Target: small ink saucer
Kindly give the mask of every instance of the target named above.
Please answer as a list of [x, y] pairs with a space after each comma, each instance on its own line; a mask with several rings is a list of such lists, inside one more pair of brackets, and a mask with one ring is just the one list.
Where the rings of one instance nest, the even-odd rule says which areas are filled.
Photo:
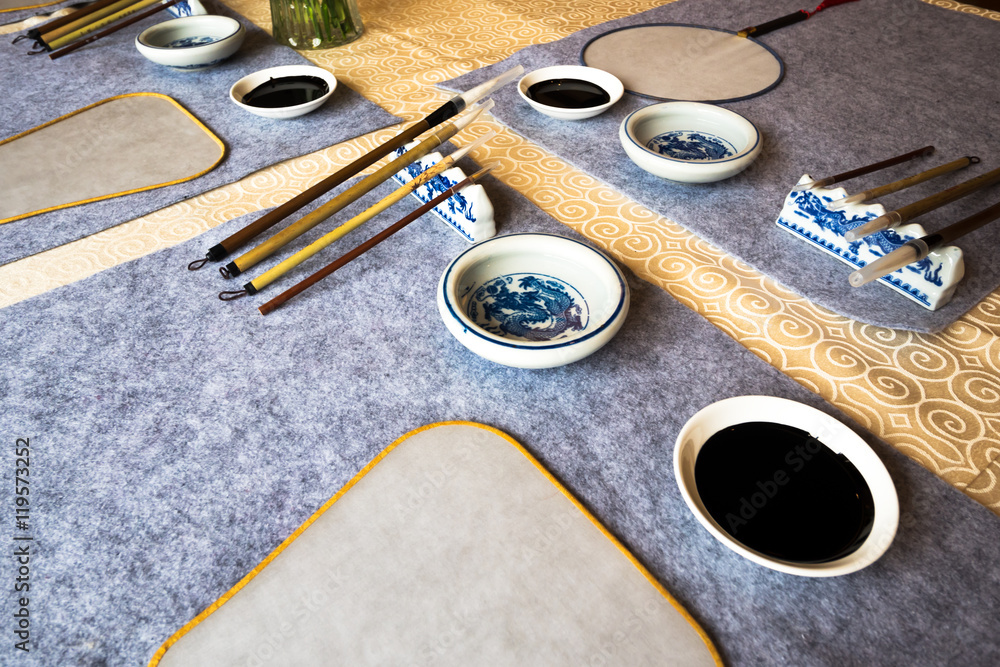
[[[241, 108], [255, 115], [275, 119], [286, 119], [300, 116], [316, 110], [330, 99], [336, 89], [337, 81], [333, 74], [322, 68], [308, 65], [287, 65], [260, 70], [242, 78], [231, 87], [229, 95], [232, 102]], [[244, 98], [259, 87], [273, 81], [292, 78], [303, 79], [316, 79], [325, 84], [326, 92], [320, 96], [298, 104], [293, 103], [286, 106], [257, 106], [246, 103]]]
[[[548, 116], [561, 120], [580, 120], [597, 116], [610, 108], [624, 95], [624, 87], [620, 80], [612, 74], [596, 68], [576, 65], [546, 67], [532, 71], [523, 77], [518, 84], [518, 91], [521, 96], [532, 108]], [[537, 97], [532, 93], [537, 87], [547, 84], [556, 91], [561, 87], [584, 86], [604, 94], [596, 104], [579, 107], [575, 106], [571, 100], [568, 106], [544, 103], [545, 97]]]

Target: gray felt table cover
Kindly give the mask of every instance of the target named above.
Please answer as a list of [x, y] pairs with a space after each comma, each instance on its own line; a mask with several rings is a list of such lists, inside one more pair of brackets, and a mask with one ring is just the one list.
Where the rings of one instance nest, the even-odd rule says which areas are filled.
[[[32, 519], [33, 574], [30, 607], [37, 615], [31, 655], [17, 655], [18, 665], [141, 664], [174, 632], [226, 592], [392, 441], [422, 424], [463, 419], [493, 426], [520, 442], [633, 553], [706, 630], [729, 664], [796, 664], [1000, 664], [1000, 570], [995, 563], [1000, 527], [996, 516], [890, 447], [871, 438], [898, 488], [901, 506], [900, 532], [884, 558], [858, 573], [833, 579], [805, 579], [762, 568], [730, 551], [701, 528], [682, 500], [672, 474], [672, 445], [684, 421], [707, 404], [735, 395], [760, 394], [786, 397], [835, 411], [656, 287], [630, 277], [631, 309], [620, 333], [596, 354], [566, 367], [535, 371], [501, 367], [469, 353], [445, 329], [434, 302], [437, 283], [448, 262], [468, 245], [444, 224], [427, 216], [264, 318], [255, 310], [267, 293], [224, 304], [215, 293], [234, 287], [209, 268], [191, 273], [185, 265], [247, 222], [238, 218], [184, 243], [0, 310], [0, 430], [12, 449], [16, 438], [30, 438]], [[483, 183], [496, 209], [499, 232], [569, 232], [512, 191], [490, 178]], [[352, 233], [294, 274], [304, 276], [403, 215], [399, 206]], [[12, 509], [14, 484], [0, 487], [0, 505]], [[0, 664], [13, 662], [10, 638], [0, 645]], [[14, 559], [4, 558], [0, 578], [12, 583]], [[389, 193], [389, 185], [369, 194], [366, 205]], [[14, 609], [14, 593], [7, 589], [4, 608]]]
[[552, 667], [597, 664], [630, 667], [710, 667], [717, 662], [698, 630], [613, 542], [577, 508], [513, 442], [479, 424], [441, 424], [409, 434], [373, 466], [232, 597], [168, 647], [158, 666], [244, 665], [258, 661], [273, 665], [321, 664], [331, 655], [342, 665], [431, 663], [444, 666], [545, 664]]
[[[246, 39], [238, 52], [215, 68], [194, 72], [172, 70], [145, 59], [134, 46], [135, 37], [147, 27], [172, 18], [165, 13], [158, 14], [53, 61], [44, 56], [26, 56], [26, 44], [0, 43], [0, 89], [5, 94], [0, 109], [0, 138], [10, 137], [109, 97], [135, 92], [154, 92], [170, 96], [202, 122], [226, 144], [227, 154], [222, 163], [204, 176], [179, 184], [52, 212], [0, 225], [0, 265], [83, 237], [239, 179], [259, 169], [296, 156], [303, 155], [392, 124], [399, 120], [341, 83], [329, 101], [316, 111], [294, 119], [275, 120], [258, 117], [239, 108], [229, 99], [229, 87], [243, 76], [272, 66], [310, 63], [289, 47], [278, 45], [267, 33], [218, 3], [207, 3], [209, 12], [237, 17], [246, 29]], [[4, 164], [0, 170], [17, 168]]]
[[[496, 93], [494, 115], [519, 133], [660, 214], [671, 219], [815, 303], [862, 322], [917, 331], [937, 331], [956, 319], [1000, 284], [1000, 265], [994, 255], [1000, 244], [1000, 225], [995, 224], [955, 243], [965, 251], [966, 274], [951, 303], [932, 313], [889, 289], [874, 284], [855, 290], [846, 281], [852, 268], [774, 225], [785, 197], [804, 172], [820, 179], [929, 145], [937, 146], [937, 154], [844, 183], [850, 193], [881, 185], [966, 155], [979, 155], [984, 163], [883, 198], [880, 202], [895, 209], [1000, 166], [1000, 135], [996, 122], [1000, 104], [1000, 22], [935, 7], [919, 0], [864, 0], [827, 9], [802, 22], [762, 36], [759, 40], [775, 50], [785, 63], [785, 77], [775, 89], [756, 98], [721, 105], [755, 122], [763, 136], [763, 151], [751, 167], [733, 178], [712, 184], [695, 185], [670, 182], [648, 174], [628, 160], [617, 137], [620, 123], [631, 112], [656, 101], [629, 94], [601, 116], [582, 121], [558, 121], [531, 110], [512, 86]], [[591, 38], [621, 26], [651, 23], [685, 23], [737, 30], [802, 9], [797, 0], [732, 2], [724, 0], [681, 0], [634, 16], [589, 28], [556, 42], [526, 48], [504, 61], [446, 83], [444, 87], [464, 89], [519, 63], [528, 71], [554, 64], [579, 64], [581, 50]], [[930, 233], [1000, 200], [1000, 187], [993, 187], [917, 219]]]

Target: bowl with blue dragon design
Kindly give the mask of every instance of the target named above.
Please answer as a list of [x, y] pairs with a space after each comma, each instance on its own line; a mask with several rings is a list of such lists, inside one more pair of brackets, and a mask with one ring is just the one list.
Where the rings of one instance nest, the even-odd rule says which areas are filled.
[[667, 102], [647, 106], [632, 113], [623, 120], [619, 130], [619, 139], [627, 155], [640, 168], [661, 178], [684, 183], [709, 183], [732, 177], [747, 168], [759, 155], [762, 144], [760, 132], [754, 124], [739, 114], [714, 105], [694, 102]]
[[192, 15], [173, 19], [156, 24], [142, 31], [135, 39], [136, 49], [150, 61], [181, 71], [196, 71], [213, 67], [233, 55], [241, 46], [245, 37], [245, 27], [238, 21], [229, 17], [217, 15]]
[[612, 339], [624, 322], [629, 306], [629, 288], [621, 271], [613, 261], [603, 253], [577, 240], [549, 234], [525, 233], [495, 237], [474, 245], [454, 259], [442, 274], [437, 293], [438, 308], [448, 330], [470, 351], [493, 362], [519, 368], [550, 368], [575, 362], [595, 352]]

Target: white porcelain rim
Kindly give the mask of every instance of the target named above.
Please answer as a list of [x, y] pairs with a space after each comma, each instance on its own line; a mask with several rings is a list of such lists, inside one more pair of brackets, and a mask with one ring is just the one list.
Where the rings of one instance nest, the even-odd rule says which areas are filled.
[[[245, 104], [236, 96], [234, 91], [242, 84], [247, 81], [266, 74], [271, 78], [277, 78], [287, 72], [301, 71], [324, 79], [330, 88], [327, 94], [314, 100], [302, 104], [271, 109], [274, 113], [286, 114], [291, 111], [300, 110], [311, 105], [320, 105], [332, 95], [336, 88], [338, 83], [335, 75], [320, 67], [309, 65], [283, 65], [256, 71], [241, 78], [232, 85], [229, 92], [230, 98], [234, 103], [252, 113], [260, 115], [260, 107], [254, 107]], [[264, 77], [260, 83], [266, 81], [268, 77]]]
[[[581, 65], [557, 65], [542, 68], [528, 72], [518, 82], [517, 90], [521, 97], [532, 106], [543, 113], [554, 115], [578, 115], [585, 114], [593, 116], [605, 111], [621, 99], [625, 92], [624, 85], [615, 75], [602, 69]], [[526, 93], [528, 82], [533, 83], [549, 78], [555, 78], [559, 76], [553, 72], [563, 71], [577, 73], [576, 77], [601, 86], [610, 96], [610, 101], [602, 105], [581, 108], [577, 109], [556, 107], [543, 104], [529, 98]], [[615, 90], [607, 90], [600, 79], [605, 79], [613, 84]], [[545, 77], [541, 74], [546, 72], [550, 72]]]
[[[217, 15], [192, 15], [173, 19], [156, 24], [142, 31], [136, 38], [137, 43], [148, 49], [172, 52], [179, 52], [183, 50], [217, 45], [238, 35], [244, 28], [243, 24], [236, 20], [229, 17]], [[173, 27], [169, 24], [182, 23], [195, 23], [193, 19], [199, 22], [235, 24], [235, 29], [230, 33], [212, 42], [181, 47], [160, 46], [151, 44], [146, 41], [149, 34], [153, 32], [157, 32], [165, 27]]]
[[[675, 481], [688, 508], [700, 523], [717, 539], [733, 551], [758, 564], [785, 573], [809, 577], [824, 577], [839, 576], [860, 570], [878, 560], [890, 547], [897, 531], [900, 511], [898, 497], [894, 484], [884, 464], [867, 443], [844, 423], [817, 409], [794, 400], [771, 396], [739, 396], [718, 401], [699, 410], [684, 424], [675, 441], [674, 458]], [[816, 435], [826, 446], [846, 456], [858, 469], [869, 486], [875, 503], [875, 517], [871, 533], [857, 550], [839, 559], [825, 563], [807, 564], [779, 560], [752, 550], [735, 540], [712, 519], [687, 485], [681, 461], [683, 443], [693, 429], [712, 416], [723, 415], [713, 433], [729, 426], [749, 421], [738, 414], [751, 414], [756, 421], [767, 420], [802, 428], [808, 427], [800, 417], [810, 419], [812, 424], [820, 423], [836, 435], [836, 441]]]
[[[476, 244], [462, 252], [446, 267], [440, 282], [441, 296], [449, 314], [469, 333], [488, 342], [507, 348], [527, 350], [551, 350], [569, 347], [588, 341], [603, 333], [619, 320], [623, 310], [629, 299], [628, 286], [621, 271], [613, 261], [603, 253], [582, 242], [566, 237], [550, 234], [525, 232], [494, 237]], [[484, 331], [456, 308], [450, 294], [454, 281], [451, 276], [459, 262], [471, 263], [467, 256], [472, 253], [482, 254], [483, 247], [491, 243], [503, 243], [505, 239], [512, 239], [526, 236], [543, 237], [561, 242], [575, 244], [607, 263], [619, 281], [619, 297], [613, 313], [595, 330], [577, 338], [553, 342], [545, 341], [524, 341], [513, 343], [506, 339]]]
[[[666, 161], [695, 168], [701, 165], [708, 166], [720, 165], [737, 160], [742, 159], [751, 154], [760, 146], [761, 138], [759, 130], [756, 125], [740, 114], [714, 105], [696, 102], [664, 102], [647, 106], [637, 110], [628, 115], [622, 122], [621, 127], [625, 135], [636, 148], [648, 155]], [[733, 120], [751, 129], [753, 134], [754, 140], [752, 145], [736, 154], [719, 160], [684, 160], [655, 153], [639, 142], [633, 133], [631, 128], [639, 121], [636, 116], [640, 114], [651, 115], [655, 110], [674, 105], [705, 107], [710, 108], [712, 113], [718, 112], [723, 116], [731, 116]]]

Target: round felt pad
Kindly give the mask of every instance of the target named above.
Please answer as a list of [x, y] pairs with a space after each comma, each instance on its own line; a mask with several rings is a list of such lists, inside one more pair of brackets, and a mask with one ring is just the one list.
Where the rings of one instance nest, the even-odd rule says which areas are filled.
[[582, 48], [581, 59], [584, 64], [610, 72], [619, 78], [628, 92], [663, 100], [690, 101], [718, 103], [758, 96], [776, 86], [784, 75], [784, 66], [779, 57], [767, 47], [753, 39], [740, 37], [734, 32], [699, 26], [676, 24], [648, 24], [623, 28], [605, 33], [591, 40]]

